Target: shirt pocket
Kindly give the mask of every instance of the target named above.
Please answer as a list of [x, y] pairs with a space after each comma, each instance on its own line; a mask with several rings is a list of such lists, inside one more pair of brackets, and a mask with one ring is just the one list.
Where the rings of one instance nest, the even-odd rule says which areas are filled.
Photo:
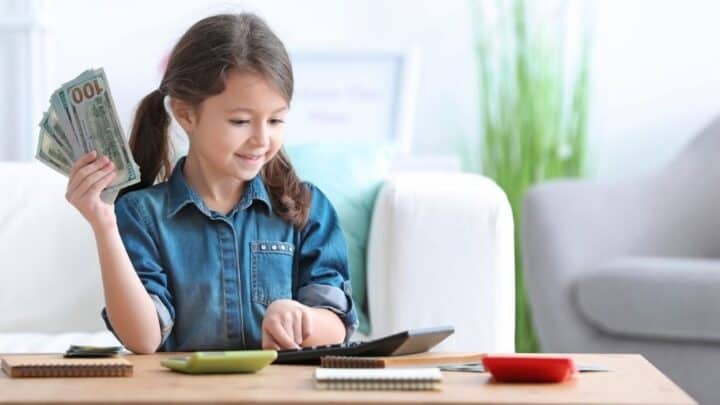
[[252, 299], [254, 303], [268, 305], [275, 300], [292, 298], [292, 278], [293, 258], [295, 247], [292, 243], [277, 241], [259, 241], [251, 241], [251, 273]]

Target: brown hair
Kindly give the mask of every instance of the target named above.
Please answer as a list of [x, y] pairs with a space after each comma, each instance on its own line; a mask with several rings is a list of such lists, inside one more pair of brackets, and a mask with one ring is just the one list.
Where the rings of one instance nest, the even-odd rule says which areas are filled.
[[[233, 69], [260, 73], [279, 90], [289, 105], [293, 91], [293, 74], [290, 60], [283, 44], [262, 19], [250, 13], [215, 15], [198, 21], [182, 36], [171, 52], [166, 69], [159, 88], [143, 98], [138, 106], [129, 142], [132, 153], [141, 170], [141, 182], [122, 191], [124, 192], [144, 188], [168, 179], [172, 169], [169, 153], [168, 127], [170, 120], [163, 103], [165, 94], [197, 107], [208, 97], [224, 92], [226, 75]], [[260, 173], [268, 189], [274, 211], [285, 220], [301, 229], [307, 221], [310, 201], [310, 193], [295, 172], [285, 151], [282, 147], [277, 154], [262, 168]]]

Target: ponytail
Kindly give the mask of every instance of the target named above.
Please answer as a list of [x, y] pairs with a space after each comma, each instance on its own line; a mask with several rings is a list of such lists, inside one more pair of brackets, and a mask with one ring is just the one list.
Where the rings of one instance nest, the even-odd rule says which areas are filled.
[[119, 196], [131, 191], [152, 186], [158, 180], [167, 180], [171, 171], [171, 163], [169, 157], [168, 127], [169, 123], [169, 117], [164, 106], [164, 95], [160, 90], [156, 89], [143, 98], [138, 106], [129, 140], [129, 146], [135, 161], [140, 166], [141, 178], [140, 182], [121, 191]]
[[301, 180], [293, 168], [287, 155], [282, 147], [277, 153], [274, 158], [267, 163], [261, 170], [261, 175], [270, 195], [273, 208], [278, 215], [285, 220], [291, 223], [298, 229], [302, 229], [305, 225], [308, 219], [310, 204], [310, 190]]

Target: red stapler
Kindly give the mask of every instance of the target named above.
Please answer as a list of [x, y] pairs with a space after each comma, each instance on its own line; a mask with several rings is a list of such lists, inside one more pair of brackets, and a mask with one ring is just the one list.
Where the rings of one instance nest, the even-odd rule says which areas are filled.
[[483, 366], [491, 374], [495, 381], [502, 382], [534, 382], [541, 383], [562, 382], [571, 378], [576, 369], [573, 361], [570, 357], [558, 356], [528, 355], [517, 355], [509, 354], [505, 355], [493, 354], [487, 354], [482, 357]]

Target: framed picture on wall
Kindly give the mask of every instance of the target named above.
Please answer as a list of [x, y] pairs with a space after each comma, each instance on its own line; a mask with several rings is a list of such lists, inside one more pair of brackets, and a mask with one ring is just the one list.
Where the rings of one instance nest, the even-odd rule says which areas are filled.
[[401, 154], [409, 154], [412, 139], [418, 68], [418, 56], [415, 50], [340, 50], [299, 51], [291, 53], [295, 79], [295, 91], [288, 119], [290, 123], [287, 128], [286, 143], [345, 142], [387, 142], [395, 144]]

